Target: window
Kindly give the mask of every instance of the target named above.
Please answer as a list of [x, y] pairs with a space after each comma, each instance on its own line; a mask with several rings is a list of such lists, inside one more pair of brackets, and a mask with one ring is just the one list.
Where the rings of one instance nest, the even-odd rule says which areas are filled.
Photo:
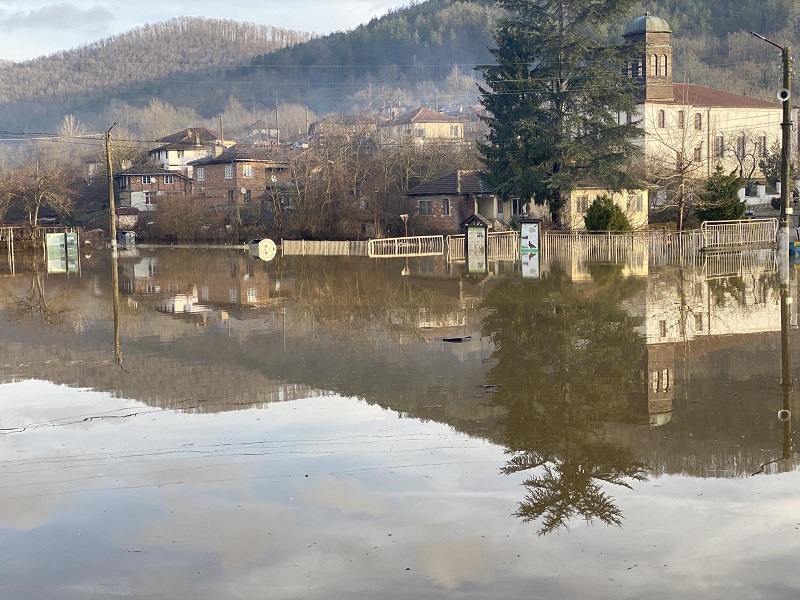
[[205, 170], [203, 167], [199, 167], [196, 169], [197, 179], [199, 181], [205, 181]]
[[667, 336], [667, 325], [666, 320], [660, 320], [659, 323], [659, 334], [661, 338], [663, 338]]
[[657, 127], [659, 128], [663, 128], [666, 126], [665, 121], [665, 111], [663, 110], [659, 110], [657, 114]]
[[423, 127], [417, 127], [415, 130], [415, 136], [420, 138], [424, 138], [425, 136], [425, 128]]
[[664, 54], [663, 56], [662, 54], [661, 74], [666, 77], [669, 75], [668, 70], [668, 59], [666, 54]]
[[576, 209], [579, 214], [584, 214], [588, 211], [589, 199], [588, 195], [581, 195], [576, 198]]
[[677, 125], [679, 129], [684, 129], [685, 127], [685, 111], [681, 110], [677, 112]]
[[725, 148], [725, 143], [724, 136], [720, 134], [720, 135], [715, 136], [714, 145], [714, 155], [716, 158], [720, 158], [724, 156]]
[[636, 73], [637, 77], [642, 77], [644, 73], [643, 74], [644, 68], [644, 60], [643, 58], [639, 58], [637, 62], [637, 71]]
[[165, 174], [164, 177], [164, 183], [167, 184], [173, 184], [174, 182], [174, 175], [170, 174]]
[[243, 168], [243, 177], [250, 178], [254, 177], [254, 170], [252, 165], [244, 165]]
[[701, 314], [696, 314], [694, 315], [695, 319], [695, 330], [699, 332], [702, 331], [703, 327], [703, 315]]
[[129, 187], [129, 176], [120, 176], [118, 179], [119, 184], [118, 182], [119, 188], [121, 190], [127, 190]]
[[650, 58], [650, 76], [657, 76], [659, 73], [659, 59], [657, 55], [653, 54]]
[[422, 216], [428, 216], [432, 215], [432, 207], [431, 200], [427, 199], [419, 199], [418, 202], [418, 214]]
[[460, 129], [458, 125], [451, 125], [450, 128], [450, 136], [456, 138], [460, 137]]
[[257, 290], [254, 288], [248, 288], [247, 291], [247, 301], [250, 302], [256, 302], [258, 297], [257, 294]]
[[737, 156], [741, 158], [746, 155], [746, 139], [743, 133], [737, 139]]
[[757, 156], [762, 157], [767, 157], [767, 136], [763, 133], [758, 139]]
[[702, 144], [694, 148], [693, 160], [696, 162], [700, 162], [702, 159]]
[[208, 286], [202, 286], [201, 289], [201, 300], [206, 301], [208, 301], [210, 296], [209, 295], [209, 291], [210, 291]]
[[233, 165], [225, 165], [224, 172], [224, 178], [227, 179], [232, 179], [233, 177]]
[[229, 288], [229, 301], [233, 303], [238, 302], [239, 295], [238, 293], [238, 289], [234, 288]]
[[499, 216], [504, 214], [504, 203], [503, 199], [498, 197], [497, 200], [497, 215]]
[[154, 182], [154, 177], [150, 175], [142, 175], [142, 184], [145, 185], [153, 184]]
[[248, 204], [252, 202], [252, 199], [251, 190], [245, 190], [244, 193], [244, 203]]
[[628, 212], [641, 212], [643, 208], [643, 196], [640, 194], [632, 194], [627, 196], [627, 208]]
[[144, 195], [144, 204], [148, 206], [155, 205], [155, 203], [154, 198], [153, 200], [154, 194], [151, 192], [145, 192]]
[[234, 204], [235, 200], [235, 192], [232, 190], [228, 190], [227, 193], [227, 199], [229, 204]]
[[450, 213], [451, 208], [450, 203], [450, 199], [445, 197], [442, 201], [442, 215], [448, 216], [452, 213]]
[[697, 130], [702, 130], [702, 116], [699, 112], [694, 114], [694, 129]]

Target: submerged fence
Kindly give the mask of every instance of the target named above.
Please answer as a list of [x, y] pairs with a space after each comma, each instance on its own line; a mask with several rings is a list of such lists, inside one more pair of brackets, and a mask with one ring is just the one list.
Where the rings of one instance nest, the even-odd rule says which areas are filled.
[[296, 240], [281, 240], [281, 246], [283, 255], [309, 256], [368, 256], [368, 243], [365, 241], [318, 241]]
[[[502, 232], [489, 232], [487, 235], [487, 259], [491, 261], [494, 260], [515, 260], [519, 259], [520, 253], [520, 243], [519, 232], [515, 231], [506, 231]], [[451, 262], [465, 261], [465, 238], [464, 234], [456, 234], [447, 237], [447, 260]]]
[[700, 226], [703, 234], [703, 246], [705, 250], [722, 249], [733, 249], [747, 247], [767, 247], [775, 243], [778, 227], [778, 219], [758, 219], [727, 221], [705, 222]]
[[444, 252], [444, 238], [441, 234], [432, 236], [422, 236], [376, 239], [369, 240], [368, 245], [368, 256], [376, 258], [383, 257], [405, 257], [442, 255]]

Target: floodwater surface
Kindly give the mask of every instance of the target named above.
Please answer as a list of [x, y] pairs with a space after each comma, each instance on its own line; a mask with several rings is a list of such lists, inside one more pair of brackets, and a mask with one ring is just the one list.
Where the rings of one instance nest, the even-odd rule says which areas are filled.
[[[79, 272], [47, 274], [46, 265], [31, 257], [3, 267], [0, 282], [0, 597], [18, 600], [120, 598], [217, 599], [374, 598], [797, 598], [800, 588], [795, 566], [800, 549], [800, 481], [793, 416], [779, 420], [777, 411], [794, 406], [793, 390], [781, 385], [781, 296], [772, 256], [761, 254], [698, 260], [691, 266], [660, 265], [646, 256], [623, 263], [590, 263], [569, 250], [543, 258], [538, 279], [524, 278], [514, 263], [496, 263], [481, 277], [438, 258], [378, 261], [353, 257], [279, 257], [266, 264], [235, 250], [140, 250], [121, 254], [116, 266], [107, 252], [81, 258]], [[790, 327], [783, 338], [796, 346], [797, 330]]]

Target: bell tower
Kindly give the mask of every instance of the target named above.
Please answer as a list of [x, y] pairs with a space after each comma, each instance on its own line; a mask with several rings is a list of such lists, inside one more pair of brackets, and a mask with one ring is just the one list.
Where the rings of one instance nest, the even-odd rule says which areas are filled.
[[640, 86], [639, 101], [674, 101], [673, 78], [673, 57], [670, 36], [672, 31], [666, 21], [660, 18], [646, 14], [631, 21], [624, 32], [623, 37], [628, 44], [634, 44], [641, 49], [628, 67], [628, 76], [636, 79]]

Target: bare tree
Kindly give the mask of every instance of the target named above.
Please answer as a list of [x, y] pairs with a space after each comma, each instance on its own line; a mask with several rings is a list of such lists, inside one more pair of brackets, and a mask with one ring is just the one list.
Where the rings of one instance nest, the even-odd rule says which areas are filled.
[[32, 228], [36, 228], [40, 209], [44, 207], [48, 207], [61, 216], [71, 213], [74, 207], [74, 201], [76, 185], [75, 178], [69, 170], [60, 164], [43, 166], [36, 162], [9, 173], [0, 183], [0, 197], [6, 198], [11, 206], [18, 205], [27, 215], [28, 221]]

